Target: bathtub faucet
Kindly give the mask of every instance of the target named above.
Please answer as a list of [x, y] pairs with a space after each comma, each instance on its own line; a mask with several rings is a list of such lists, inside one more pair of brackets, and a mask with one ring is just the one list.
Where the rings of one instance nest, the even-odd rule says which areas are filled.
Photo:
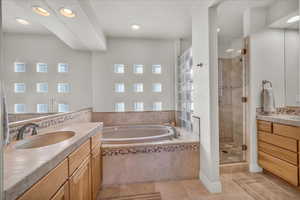
[[170, 127], [173, 131], [174, 135], [174, 138], [179, 138], [180, 135], [176, 128], [174, 126], [170, 126]]

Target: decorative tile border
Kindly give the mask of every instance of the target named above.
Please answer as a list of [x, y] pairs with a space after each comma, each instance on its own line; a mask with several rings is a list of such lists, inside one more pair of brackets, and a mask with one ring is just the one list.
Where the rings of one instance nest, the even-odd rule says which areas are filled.
[[119, 156], [131, 154], [145, 154], [154, 153], [169, 152], [190, 151], [199, 151], [199, 144], [197, 143], [177, 143], [175, 144], [157, 144], [141, 146], [136, 146], [116, 147], [106, 147], [102, 148], [102, 156]]
[[[60, 126], [70, 122], [83, 121], [91, 121], [91, 115], [92, 111], [89, 107], [88, 109], [84, 109], [77, 111], [65, 113], [63, 113], [37, 118], [16, 122], [11, 123], [9, 124], [10, 130], [10, 134], [11, 140], [15, 139], [19, 129], [25, 124], [30, 123], [35, 123], [39, 125], [39, 130], [54, 127]], [[27, 133], [30, 131], [28, 129]]]

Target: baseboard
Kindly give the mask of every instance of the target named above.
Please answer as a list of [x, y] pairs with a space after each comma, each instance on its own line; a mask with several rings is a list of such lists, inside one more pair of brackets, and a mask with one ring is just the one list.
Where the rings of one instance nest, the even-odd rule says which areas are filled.
[[222, 192], [222, 188], [221, 183], [220, 181], [216, 181], [214, 182], [210, 181], [208, 177], [204, 174], [200, 172], [200, 179], [201, 181], [209, 192], [212, 193], [218, 193]]
[[250, 164], [249, 167], [249, 171], [253, 173], [256, 173], [261, 172], [264, 170], [262, 168], [257, 165], [259, 164], [254, 163], [256, 164]]

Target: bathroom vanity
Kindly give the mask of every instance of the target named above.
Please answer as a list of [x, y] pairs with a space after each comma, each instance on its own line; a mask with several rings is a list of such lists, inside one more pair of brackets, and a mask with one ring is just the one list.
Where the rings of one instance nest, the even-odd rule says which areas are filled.
[[300, 120], [293, 118], [292, 116], [282, 115], [267, 116], [259, 115], [257, 118], [257, 128], [258, 150], [258, 163], [263, 169], [268, 171], [275, 175], [276, 175], [293, 185], [299, 187], [300, 163]]
[[5, 153], [6, 164], [5, 179], [5, 192], [6, 200], [15, 200], [13, 199], [23, 200], [95, 200], [100, 189], [102, 177], [101, 160], [101, 142], [100, 138], [102, 133], [102, 123], [83, 123], [66, 126], [61, 131], [72, 131], [76, 134], [67, 141], [39, 148], [34, 148], [18, 149], [13, 143]]

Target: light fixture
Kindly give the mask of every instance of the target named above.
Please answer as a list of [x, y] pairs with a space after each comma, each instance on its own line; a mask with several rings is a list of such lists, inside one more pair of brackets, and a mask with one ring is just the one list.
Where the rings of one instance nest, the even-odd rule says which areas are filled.
[[71, 18], [76, 17], [76, 16], [75, 12], [68, 8], [61, 8], [60, 10], [60, 14], [66, 17]]
[[226, 52], [229, 53], [230, 53], [234, 51], [234, 49], [227, 49]]
[[34, 12], [42, 16], [49, 16], [50, 14], [47, 10], [38, 6], [33, 6], [32, 9]]
[[139, 30], [141, 28], [140, 25], [136, 24], [132, 24], [134, 25], [131, 25], [131, 29], [135, 31]]
[[217, 30], [218, 33], [222, 30], [218, 27]]
[[300, 16], [299, 15], [295, 15], [297, 16], [294, 16], [288, 19], [287, 22], [289, 24], [296, 22], [300, 20]]
[[21, 24], [24, 25], [29, 25], [30, 24], [27, 20], [20, 18], [16, 18], [16, 21]]

